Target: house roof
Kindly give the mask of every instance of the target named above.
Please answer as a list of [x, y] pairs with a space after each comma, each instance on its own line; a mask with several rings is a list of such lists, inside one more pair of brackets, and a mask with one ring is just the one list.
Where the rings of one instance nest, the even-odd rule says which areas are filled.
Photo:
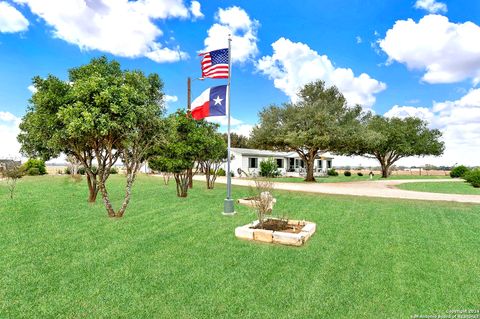
[[[300, 156], [295, 152], [286, 152], [267, 150], [254, 149], [238, 148], [231, 148], [231, 151], [239, 154], [249, 156], [270, 157], [284, 157], [297, 158]], [[322, 153], [318, 156], [327, 159], [332, 159], [332, 158], [331, 156], [330, 158], [328, 153]]]

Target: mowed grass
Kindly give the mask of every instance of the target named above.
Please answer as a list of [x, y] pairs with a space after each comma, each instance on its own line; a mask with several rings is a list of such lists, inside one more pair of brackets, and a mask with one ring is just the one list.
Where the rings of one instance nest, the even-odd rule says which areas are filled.
[[[4, 182], [0, 185], [0, 318], [327, 318], [407, 318], [415, 314], [444, 314], [447, 309], [477, 309], [480, 298], [480, 235], [480, 207], [466, 204], [428, 202], [277, 192], [276, 213], [298, 219], [305, 219], [318, 223], [317, 232], [303, 248], [289, 247], [240, 241], [234, 237], [234, 228], [252, 221], [256, 217], [248, 208], [237, 206], [238, 215], [231, 217], [221, 216], [225, 186], [219, 184], [214, 191], [206, 191], [203, 183], [195, 182], [188, 198], [176, 198], [173, 182], [167, 188], [160, 177], [139, 177], [134, 187], [132, 201], [124, 218], [119, 220], [107, 218], [102, 202], [91, 205], [86, 202], [87, 195], [85, 182], [76, 183], [66, 177], [46, 177], [24, 178], [19, 184], [16, 199], [9, 200]], [[110, 192], [115, 204], [119, 205], [123, 191], [123, 176], [111, 176]], [[234, 187], [233, 193], [236, 198], [250, 194], [248, 189]]]
[[[317, 183], [328, 183], [347, 182], [366, 181], [370, 181], [368, 174], [363, 176], [359, 176], [354, 172], [352, 172], [352, 176], [345, 176], [341, 173], [339, 176], [315, 177]], [[417, 179], [450, 179], [450, 177], [444, 176], [407, 175], [392, 175], [387, 179], [394, 180]], [[278, 177], [273, 180], [276, 182], [291, 182], [298, 183], [305, 182], [303, 177]], [[374, 180], [382, 180], [381, 175], [377, 174], [371, 179]]]
[[417, 183], [408, 183], [395, 186], [401, 189], [416, 191], [425, 192], [443, 193], [454, 194], [459, 194], [480, 195], [480, 188], [474, 188], [470, 183], [464, 182], [454, 182], [456, 183], [448, 182], [427, 182], [423, 183], [419, 182]]

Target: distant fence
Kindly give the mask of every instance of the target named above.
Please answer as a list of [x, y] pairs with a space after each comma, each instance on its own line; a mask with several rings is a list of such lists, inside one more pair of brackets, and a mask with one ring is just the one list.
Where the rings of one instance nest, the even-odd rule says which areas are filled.
[[[404, 175], [425, 176], [449, 176], [450, 171], [445, 170], [436, 170], [416, 169], [406, 169], [402, 170], [393, 170], [391, 175], [393, 176], [398, 175]], [[358, 172], [362, 172], [364, 176], [370, 173], [370, 170], [357, 170], [353, 169], [349, 171], [351, 171], [353, 176], [354, 175]], [[377, 174], [381, 175], [381, 171], [379, 170], [372, 170], [375, 175], [377, 175]], [[346, 170], [336, 170], [340, 173], [338, 174], [344, 174], [342, 173]]]

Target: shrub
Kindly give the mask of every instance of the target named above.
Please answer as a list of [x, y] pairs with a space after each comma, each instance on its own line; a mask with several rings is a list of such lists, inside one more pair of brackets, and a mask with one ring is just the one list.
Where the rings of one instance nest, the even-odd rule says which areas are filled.
[[348, 177], [352, 175], [350, 171], [346, 170], [348, 171], [344, 171], [344, 176], [347, 176]]
[[259, 171], [260, 176], [265, 177], [276, 177], [280, 175], [276, 161], [272, 158], [267, 158], [269, 159], [260, 162], [260, 173]]
[[226, 173], [224, 169], [222, 168], [220, 168], [217, 173], [218, 176], [226, 176]]
[[337, 176], [339, 175], [334, 168], [332, 168], [327, 171], [328, 176]]
[[470, 183], [473, 187], [478, 188], [480, 188], [480, 168], [476, 168], [478, 169], [471, 170], [465, 173], [464, 176], [465, 180]]
[[114, 167], [111, 167], [110, 170], [110, 172], [108, 173], [113, 174], [118, 174], [118, 170], [119, 172], [118, 168]]
[[456, 167], [451, 170], [450, 175], [453, 178], [459, 178], [464, 176], [469, 170], [466, 166], [462, 165]]
[[71, 175], [72, 172], [71, 171], [70, 167], [66, 167], [64, 171], [65, 174], [67, 175]]
[[362, 172], [358, 172], [357, 175], [359, 176], [363, 176], [363, 173]]
[[32, 167], [27, 170], [27, 174], [31, 176], [36, 176], [40, 175], [40, 171], [39, 169], [35, 167]]
[[[86, 173], [85, 167], [81, 166], [80, 166], [77, 171], [77, 174], [83, 175], [87, 174]], [[95, 173], [97, 172], [97, 168], [96, 166], [92, 166], [92, 172]]]
[[43, 175], [47, 173], [46, 170], [45, 162], [44, 161], [40, 159], [36, 159], [32, 158], [33, 159], [30, 159], [22, 165], [24, 171], [29, 175]]

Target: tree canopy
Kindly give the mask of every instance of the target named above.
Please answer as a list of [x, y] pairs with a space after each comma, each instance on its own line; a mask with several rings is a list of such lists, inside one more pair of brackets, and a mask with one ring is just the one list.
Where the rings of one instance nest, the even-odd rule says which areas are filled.
[[377, 159], [381, 165], [382, 171], [382, 177], [388, 177], [391, 166], [396, 162], [402, 158], [412, 156], [421, 156], [432, 155], [437, 156], [442, 154], [444, 150], [444, 143], [440, 140], [442, 135], [440, 131], [436, 129], [428, 129], [428, 123], [418, 118], [413, 117], [409, 117], [402, 119], [394, 117], [390, 118], [378, 115], [370, 117], [365, 123], [364, 139], [359, 148], [355, 154]]
[[359, 140], [360, 122], [362, 118], [362, 110], [360, 106], [348, 107], [345, 98], [335, 86], [327, 88], [322, 80], [306, 84], [298, 93], [298, 102], [285, 103], [281, 106], [273, 105], [263, 109], [260, 113], [260, 124], [254, 127], [252, 134], [252, 141], [255, 146], [270, 149], [288, 151], [295, 151], [305, 162], [307, 170], [306, 181], [314, 181], [314, 160], [320, 152], [349, 153], [355, 147]]
[[[35, 76], [33, 83], [37, 91], [31, 98], [29, 109], [20, 126], [21, 132], [17, 138], [22, 145], [22, 152], [31, 156], [40, 156], [45, 159], [56, 157], [62, 153], [74, 156], [85, 168], [90, 191], [90, 199], [97, 191], [96, 186], [98, 185], [110, 217], [122, 217], [130, 199], [131, 187], [142, 162], [146, 159], [149, 151], [162, 133], [163, 95], [163, 84], [157, 74], [144, 75], [142, 71], [122, 71], [118, 62], [109, 60], [105, 57], [92, 59], [91, 63], [69, 70], [69, 81], [63, 81], [51, 75], [44, 79]], [[106, 183], [111, 167], [121, 158], [127, 170], [127, 182], [124, 201], [118, 212], [114, 210], [109, 199]], [[94, 160], [99, 170], [94, 170]]]
[[164, 137], [164, 142], [155, 148], [149, 161], [149, 166], [155, 170], [169, 170], [174, 176], [177, 186], [177, 195], [185, 198], [188, 194], [188, 170], [193, 169], [196, 163], [203, 161], [209, 160], [215, 156], [219, 147], [218, 144], [222, 145], [223, 141], [219, 135], [215, 135], [218, 127], [216, 124], [209, 123], [203, 120], [198, 121], [192, 118], [191, 115], [182, 110], [176, 112], [168, 116], [166, 120], [166, 133]]

